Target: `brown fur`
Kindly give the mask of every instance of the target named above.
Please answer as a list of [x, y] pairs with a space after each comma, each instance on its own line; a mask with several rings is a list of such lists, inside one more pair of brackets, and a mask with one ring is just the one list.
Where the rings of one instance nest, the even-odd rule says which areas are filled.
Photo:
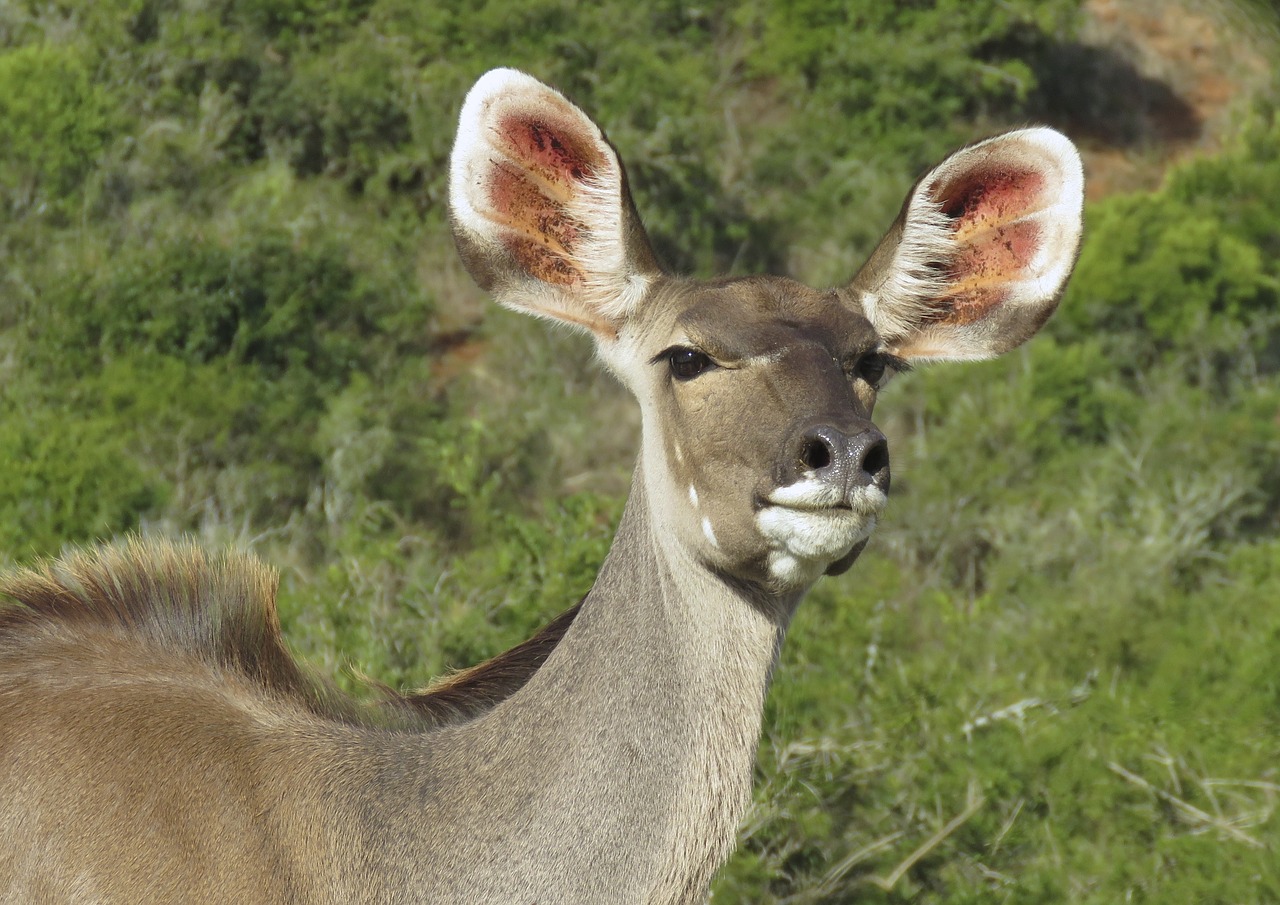
[[422, 691], [402, 695], [387, 688], [382, 706], [362, 707], [296, 663], [283, 640], [275, 599], [278, 574], [251, 555], [231, 552], [213, 556], [190, 544], [135, 540], [69, 554], [39, 566], [0, 574], [0, 594], [11, 597], [21, 605], [0, 606], [0, 656], [20, 654], [25, 639], [41, 632], [109, 629], [150, 647], [190, 655], [216, 668], [235, 671], [265, 696], [287, 700], [322, 718], [356, 724], [408, 723], [423, 730], [463, 722], [487, 711], [523, 686], [556, 646], [578, 612], [576, 604], [527, 641], [486, 662], [444, 678]]

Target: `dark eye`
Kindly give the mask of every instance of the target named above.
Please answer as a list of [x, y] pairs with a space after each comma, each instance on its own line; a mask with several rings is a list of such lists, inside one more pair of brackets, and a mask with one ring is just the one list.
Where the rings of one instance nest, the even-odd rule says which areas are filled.
[[874, 353], [862, 357], [858, 362], [855, 369], [856, 376], [864, 381], [874, 388], [878, 387], [885, 375], [889, 363], [882, 355]]
[[679, 380], [688, 380], [698, 376], [713, 366], [712, 360], [705, 354], [694, 349], [678, 347], [671, 350], [668, 354], [668, 358], [672, 375]]
[[854, 366], [851, 373], [851, 378], [863, 380], [874, 389], [879, 389], [891, 374], [903, 373], [912, 369], [907, 361], [885, 352], [871, 352], [861, 357]]

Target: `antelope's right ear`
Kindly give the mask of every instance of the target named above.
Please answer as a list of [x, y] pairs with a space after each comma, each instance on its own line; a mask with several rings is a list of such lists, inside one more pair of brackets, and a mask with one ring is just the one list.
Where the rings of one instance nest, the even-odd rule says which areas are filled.
[[563, 95], [520, 71], [500, 68], [486, 73], [467, 94], [451, 158], [449, 204], [455, 241], [466, 266], [479, 285], [507, 306], [588, 329], [599, 339], [612, 339], [660, 271], [631, 199], [622, 164], [598, 127]]

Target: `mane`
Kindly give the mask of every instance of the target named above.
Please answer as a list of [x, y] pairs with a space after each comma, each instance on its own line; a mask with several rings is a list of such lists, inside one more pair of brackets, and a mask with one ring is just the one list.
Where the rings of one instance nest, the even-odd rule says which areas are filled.
[[467, 721], [494, 707], [524, 685], [555, 648], [576, 617], [581, 606], [579, 601], [526, 641], [480, 664], [439, 679], [424, 690], [404, 695], [393, 695], [392, 701], [407, 708], [419, 719], [434, 725], [443, 725]]
[[25, 640], [42, 629], [57, 628], [72, 634], [102, 628], [126, 635], [144, 646], [186, 654], [220, 670], [235, 671], [268, 697], [289, 701], [325, 719], [360, 725], [392, 725], [428, 729], [462, 722], [484, 713], [522, 687], [556, 646], [578, 612], [577, 604], [527, 641], [486, 662], [447, 677], [419, 692], [399, 693], [382, 687], [383, 699], [372, 706], [361, 704], [298, 663], [289, 651], [282, 634], [276, 604], [278, 573], [251, 554], [236, 552], [210, 554], [191, 543], [134, 540], [74, 551], [36, 566], [0, 573], [0, 595], [12, 598], [17, 605], [0, 603], [0, 647], [19, 650]]

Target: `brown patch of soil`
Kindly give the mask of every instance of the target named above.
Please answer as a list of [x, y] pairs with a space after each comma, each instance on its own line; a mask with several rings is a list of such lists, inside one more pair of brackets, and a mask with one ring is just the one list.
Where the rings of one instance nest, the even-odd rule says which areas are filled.
[[1114, 61], [1114, 67], [1094, 70], [1112, 83], [1094, 86], [1112, 98], [1102, 121], [1084, 129], [1083, 151], [1089, 178], [1089, 198], [1158, 186], [1169, 166], [1192, 155], [1216, 152], [1249, 101], [1270, 82], [1269, 54], [1274, 51], [1274, 36], [1261, 29], [1252, 29], [1243, 9], [1226, 0], [1087, 0], [1080, 46]]

